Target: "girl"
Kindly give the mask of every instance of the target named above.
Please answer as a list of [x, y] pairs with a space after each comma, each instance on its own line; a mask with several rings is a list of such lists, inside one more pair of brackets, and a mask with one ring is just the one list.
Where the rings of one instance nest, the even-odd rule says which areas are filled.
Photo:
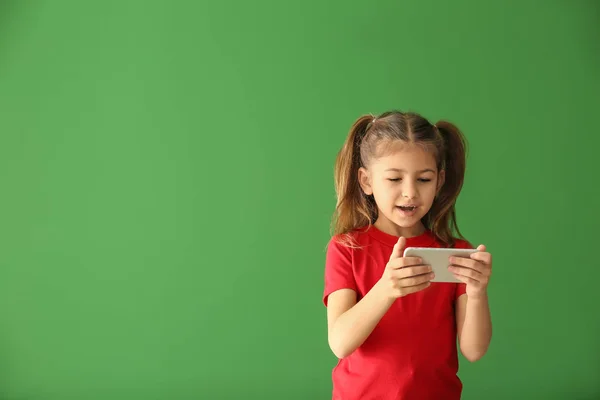
[[[449, 258], [449, 268], [462, 284], [430, 282], [434, 274], [419, 258], [402, 256], [407, 246], [473, 248], [460, 233], [456, 223], [455, 202], [461, 190], [465, 172], [466, 144], [462, 134], [453, 124], [443, 121], [433, 125], [419, 114], [394, 111], [377, 116], [363, 116], [355, 122], [336, 160], [335, 177], [337, 204], [334, 216], [334, 233], [327, 250], [323, 301], [327, 308], [328, 344], [339, 360], [333, 371], [333, 399], [348, 400], [413, 400], [451, 400], [461, 398], [462, 384], [458, 376], [457, 337], [462, 354], [470, 361], [476, 361], [486, 353], [491, 337], [491, 322], [487, 294], [487, 288], [491, 273], [491, 256], [482, 244], [470, 258]], [[454, 229], [460, 238], [453, 236]]]

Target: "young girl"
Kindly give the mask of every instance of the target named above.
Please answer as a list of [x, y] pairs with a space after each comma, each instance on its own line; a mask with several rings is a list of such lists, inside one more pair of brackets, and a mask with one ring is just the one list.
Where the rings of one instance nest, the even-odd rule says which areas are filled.
[[[456, 224], [455, 202], [461, 190], [465, 171], [466, 143], [460, 131], [451, 123], [442, 121], [434, 125], [417, 113], [387, 112], [377, 117], [363, 116], [355, 122], [336, 160], [335, 185], [338, 200], [334, 217], [334, 234], [327, 251], [323, 300], [327, 308], [328, 340], [331, 350], [340, 359], [333, 371], [333, 399], [346, 400], [429, 400], [451, 400], [460, 398], [463, 386], [458, 376], [457, 337], [462, 354], [470, 361], [476, 361], [486, 353], [491, 337], [492, 328], [487, 296], [487, 288], [491, 273], [491, 256], [482, 244], [472, 256], [448, 259], [449, 269], [463, 284], [430, 282], [433, 277], [430, 267], [417, 258], [402, 256], [406, 247], [442, 247], [473, 248], [462, 236]], [[455, 229], [460, 239], [452, 236]]]

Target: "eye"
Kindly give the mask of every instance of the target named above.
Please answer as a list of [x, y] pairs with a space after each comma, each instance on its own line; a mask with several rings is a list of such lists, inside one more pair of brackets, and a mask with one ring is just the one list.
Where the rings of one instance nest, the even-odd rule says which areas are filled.
[[400, 178], [388, 178], [388, 180], [393, 182], [400, 181]]
[[424, 182], [429, 182], [432, 180], [427, 178], [426, 178], [423, 178], [419, 179], [419, 181]]

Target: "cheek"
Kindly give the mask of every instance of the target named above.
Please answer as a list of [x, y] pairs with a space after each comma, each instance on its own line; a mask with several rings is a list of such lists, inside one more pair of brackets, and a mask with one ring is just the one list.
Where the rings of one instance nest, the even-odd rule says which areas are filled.
[[395, 204], [399, 200], [397, 200], [401, 195], [401, 189], [399, 185], [382, 184], [376, 190], [374, 187], [374, 193], [378, 201], [383, 207], [383, 205], [387, 206]]
[[388, 202], [392, 200], [395, 195], [396, 190], [394, 186], [389, 184], [389, 182], [376, 182], [378, 183], [373, 183], [372, 187], [373, 193], [376, 199], [383, 203], [384, 202]]
[[424, 197], [428, 199], [428, 201], [433, 202], [434, 199], [436, 194], [436, 189], [435, 185], [430, 185], [432, 186], [427, 187], [423, 192]]

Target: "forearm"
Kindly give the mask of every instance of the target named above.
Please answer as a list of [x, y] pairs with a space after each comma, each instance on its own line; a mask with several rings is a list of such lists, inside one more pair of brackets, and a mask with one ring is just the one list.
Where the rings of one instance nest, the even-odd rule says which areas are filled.
[[477, 361], [486, 353], [490, 343], [492, 334], [492, 326], [488, 298], [486, 294], [480, 298], [467, 298], [465, 316], [461, 332], [460, 345], [461, 351], [466, 358], [470, 361]]
[[365, 296], [352, 307], [338, 317], [335, 322], [329, 336], [329, 344], [335, 355], [339, 358], [343, 358], [349, 355], [353, 352], [367, 339], [383, 316], [394, 302], [394, 299], [386, 296], [381, 288], [378, 282]]

